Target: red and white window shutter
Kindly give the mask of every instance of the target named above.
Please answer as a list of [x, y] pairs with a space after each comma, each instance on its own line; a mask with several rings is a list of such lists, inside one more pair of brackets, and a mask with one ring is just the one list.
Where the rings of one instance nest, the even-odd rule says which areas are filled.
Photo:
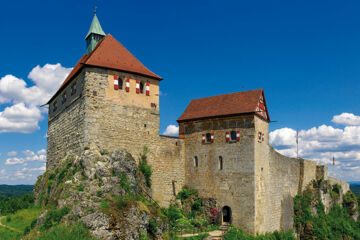
[[148, 80], [146, 83], [146, 96], [149, 96], [150, 94], [150, 83]]
[[114, 90], [118, 90], [119, 88], [118, 76], [114, 75]]
[[211, 142], [214, 142], [214, 133], [211, 133]]
[[231, 141], [230, 140], [230, 132], [226, 132], [226, 133], [225, 137], [227, 142]]
[[130, 80], [129, 76], [126, 80], [126, 85], [125, 86], [126, 92], [129, 92], [130, 88]]
[[258, 140], [261, 141], [262, 135], [262, 134], [259, 130], [258, 135]]
[[236, 140], [239, 141], [240, 139], [240, 131], [236, 131]]
[[140, 92], [140, 84], [139, 80], [136, 80], [136, 93], [139, 94]]
[[262, 141], [264, 141], [264, 133], [262, 133]]
[[205, 140], [205, 134], [202, 134], [202, 143], [205, 143], [206, 138]]

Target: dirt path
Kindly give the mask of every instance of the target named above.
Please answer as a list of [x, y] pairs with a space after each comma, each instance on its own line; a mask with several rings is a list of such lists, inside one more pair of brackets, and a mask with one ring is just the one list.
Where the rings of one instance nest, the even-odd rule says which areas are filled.
[[[203, 232], [203, 233], [207, 233], [211, 236], [210, 237], [216, 238], [215, 237], [221, 238], [223, 236], [223, 232], [220, 230], [214, 230], [216, 231], [207, 232]], [[196, 233], [194, 234], [184, 234], [177, 237], [183, 238], [190, 237], [198, 236], [199, 234], [200, 233]]]
[[1, 221], [3, 217], [4, 218], [7, 216], [0, 216], [0, 226], [4, 227], [12, 231], [13, 231], [21, 233], [23, 232], [19, 230], [6, 225], [3, 225]]

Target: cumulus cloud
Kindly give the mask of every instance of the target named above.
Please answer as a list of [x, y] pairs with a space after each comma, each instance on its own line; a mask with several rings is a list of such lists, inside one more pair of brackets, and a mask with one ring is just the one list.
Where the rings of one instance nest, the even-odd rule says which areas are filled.
[[360, 116], [357, 116], [351, 113], [343, 113], [339, 115], [335, 115], [332, 120], [333, 123], [350, 126], [360, 126]]
[[179, 131], [179, 127], [174, 125], [168, 125], [166, 129], [163, 134], [166, 135], [168, 135], [173, 136], [178, 135]]
[[46, 162], [46, 151], [47, 150], [43, 149], [41, 150], [40, 150], [36, 153], [32, 151], [28, 150], [26, 150], [22, 152], [23, 156], [21, 157], [15, 157], [9, 158], [5, 161], [5, 165], [14, 165], [25, 164], [29, 162]]
[[[359, 180], [360, 166], [360, 126], [346, 126], [343, 128], [336, 128], [332, 126], [324, 125], [310, 129], [300, 130], [298, 134], [299, 144], [299, 156], [305, 158], [314, 160], [322, 164], [327, 164], [330, 168], [330, 175], [344, 179], [358, 178], [354, 180]], [[284, 155], [291, 157], [296, 157], [297, 153], [296, 142], [296, 130], [289, 128], [282, 128], [270, 132], [270, 144], [274, 146], [277, 151]], [[334, 156], [336, 165], [332, 167], [332, 159]], [[333, 120], [335, 119], [339, 119], [334, 116]]]
[[30, 86], [22, 79], [18, 78], [13, 75], [9, 74], [0, 79], [0, 104], [10, 104], [10, 106], [5, 108], [0, 114], [0, 133], [7, 132], [11, 132], [30, 133], [38, 129], [39, 129], [38, 122], [42, 119], [40, 105], [44, 104], [48, 101], [58, 88], [72, 69], [63, 67], [60, 63], [55, 64], [45, 64], [43, 67], [37, 66], [29, 73], [28, 77], [34, 85]]
[[34, 107], [26, 107], [23, 103], [19, 103], [9, 107], [5, 107], [4, 111], [0, 112], [0, 133], [9, 132], [31, 133], [39, 128], [38, 123], [42, 118], [41, 112], [38, 107], [32, 106]]

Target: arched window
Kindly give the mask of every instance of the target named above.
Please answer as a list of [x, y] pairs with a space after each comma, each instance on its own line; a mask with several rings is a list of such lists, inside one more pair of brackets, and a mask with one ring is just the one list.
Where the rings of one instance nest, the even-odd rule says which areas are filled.
[[237, 135], [236, 131], [231, 131], [231, 141], [236, 141], [237, 139]]
[[119, 77], [118, 82], [118, 86], [119, 90], [122, 90], [123, 88], [123, 79]]
[[219, 170], [223, 170], [223, 160], [222, 156], [219, 156]]
[[140, 82], [140, 93], [143, 94], [144, 92], [144, 83], [142, 82]]
[[194, 166], [197, 167], [198, 167], [199, 162], [198, 164], [198, 158], [196, 155], [194, 158]]
[[211, 142], [211, 133], [207, 133], [206, 136], [206, 142]]

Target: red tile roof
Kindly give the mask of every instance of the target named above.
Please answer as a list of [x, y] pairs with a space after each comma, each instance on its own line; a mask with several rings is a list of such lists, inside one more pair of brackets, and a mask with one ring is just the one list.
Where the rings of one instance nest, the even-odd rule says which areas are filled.
[[[247, 113], [258, 113], [256, 111], [261, 95], [263, 95], [263, 89], [254, 90], [234, 93], [233, 93], [198, 99], [192, 100], [184, 112], [177, 121], [182, 122], [192, 120], [196, 120], [208, 118], [233, 116], [242, 114]], [[268, 117], [267, 121], [270, 121], [270, 118]], [[267, 116], [269, 116], [267, 111], [266, 107]], [[265, 104], [266, 106], [265, 97], [264, 99]], [[262, 117], [261, 115], [258, 116]]]
[[162, 80], [162, 78], [149, 70], [135, 57], [119, 42], [110, 34], [104, 37], [90, 54], [88, 55], [85, 54], [78, 62], [65, 80], [62, 84], [59, 89], [49, 101], [48, 103], [72, 80], [74, 76], [78, 74], [85, 65], [92, 66], [100, 67], [122, 71], [141, 75], [155, 79]]

